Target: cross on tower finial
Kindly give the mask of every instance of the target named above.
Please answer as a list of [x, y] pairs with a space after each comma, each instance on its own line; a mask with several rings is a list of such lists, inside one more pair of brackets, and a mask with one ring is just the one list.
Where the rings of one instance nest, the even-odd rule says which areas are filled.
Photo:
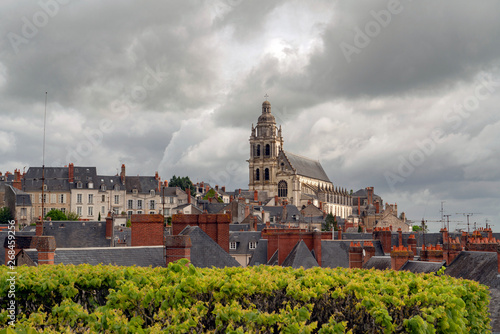
[[267, 93], [266, 93], [264, 96], [266, 99], [266, 101], [269, 96]]

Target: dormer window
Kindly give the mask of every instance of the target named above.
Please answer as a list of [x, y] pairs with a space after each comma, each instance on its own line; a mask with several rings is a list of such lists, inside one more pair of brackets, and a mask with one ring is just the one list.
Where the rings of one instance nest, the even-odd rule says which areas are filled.
[[120, 189], [119, 185], [115, 185], [114, 188], [114, 190], [118, 190], [116, 191], [120, 190]]
[[133, 189], [132, 192], [134, 194], [138, 194], [138, 190], [137, 189]]
[[88, 183], [88, 188], [91, 189], [93, 189], [93, 183], [91, 182]]
[[101, 186], [101, 190], [104, 191], [106, 191], [106, 185], [102, 184]]
[[46, 191], [47, 191], [47, 185], [44, 184], [43, 186], [43, 190]]
[[237, 243], [235, 242], [230, 242], [230, 250], [236, 250], [237, 246]]
[[151, 191], [150, 189], [150, 194], [151, 196], [155, 196], [155, 191], [153, 188]]
[[82, 188], [82, 182], [77, 182], [77, 188], [80, 189]]
[[257, 242], [253, 241], [249, 242], [249, 249], [252, 250], [256, 249], [257, 245]]

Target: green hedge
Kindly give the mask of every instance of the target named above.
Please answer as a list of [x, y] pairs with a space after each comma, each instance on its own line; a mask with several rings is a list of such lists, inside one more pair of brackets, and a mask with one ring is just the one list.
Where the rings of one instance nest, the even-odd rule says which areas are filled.
[[[316, 268], [310, 270], [262, 266], [246, 268], [197, 269], [182, 260], [165, 268], [119, 267], [114, 266], [64, 265], [17, 268], [16, 297], [18, 312], [16, 329], [22, 332], [75, 333], [107, 332], [112, 333], [197, 333], [201, 332], [224, 333], [280, 333], [391, 333], [395, 332], [430, 333], [485, 333], [490, 331], [488, 312], [489, 297], [487, 288], [475, 282], [430, 274], [416, 274], [405, 272]], [[8, 268], [4, 266], [0, 268], [0, 329], [8, 328]]]

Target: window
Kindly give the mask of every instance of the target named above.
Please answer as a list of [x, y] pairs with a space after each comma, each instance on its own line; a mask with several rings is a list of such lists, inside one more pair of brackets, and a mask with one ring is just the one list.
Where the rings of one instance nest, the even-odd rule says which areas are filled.
[[127, 209], [133, 209], [133, 200], [128, 200], [127, 203]]
[[150, 189], [150, 194], [151, 196], [155, 196], [155, 191], [153, 188], [151, 191]]
[[63, 214], [64, 212], [65, 214], [66, 210], [65, 208], [61, 208], [60, 210]]
[[130, 220], [132, 213], [133, 215], [133, 211], [129, 211], [128, 210], [127, 215]]
[[65, 194], [60, 194], [59, 197], [59, 203], [63, 204], [63, 203], [67, 202], [65, 200]]
[[105, 207], [103, 206], [101, 206], [101, 213], [104, 214], [105, 214]]
[[82, 183], [81, 182], [77, 182], [77, 188], [80, 189], [82, 188]]
[[283, 180], [281, 180], [278, 184], [278, 196], [281, 197], [287, 197], [287, 182]]
[[105, 199], [105, 195], [102, 195], [101, 198], [101, 202], [105, 202], [106, 200]]
[[140, 209], [138, 212], [137, 210], [137, 214], [142, 214], [143, 213]]
[[77, 203], [80, 204], [82, 203], [82, 194], [77, 194]]
[[265, 179], [267, 182], [270, 178], [269, 172], [269, 168], [266, 168], [265, 171]]
[[89, 206], [91, 207], [88, 207], [88, 216], [93, 216], [93, 207]]
[[138, 190], [137, 189], [133, 189], [132, 192], [134, 194], [138, 194]]
[[252, 241], [249, 243], [249, 249], [251, 250], [256, 249], [257, 243], [258, 242]]
[[143, 208], [142, 201], [142, 200], [137, 200], [137, 207], [138, 209], [142, 209]]
[[26, 219], [27, 211], [27, 209], [25, 208], [21, 208], [20, 213], [21, 213], [21, 217], [23, 217], [20, 219]]
[[118, 195], [114, 195], [114, 204], [119, 204], [120, 200], [120, 196]]
[[114, 188], [114, 190], [119, 191], [117, 190], [121, 190], [120, 189], [119, 185], [115, 185]]
[[88, 194], [88, 204], [93, 204], [93, 194]]
[[165, 210], [165, 215], [169, 216], [170, 214], [170, 210], [171, 209], [167, 208]]
[[101, 191], [106, 191], [106, 185], [102, 184], [101, 187]]
[[77, 215], [80, 216], [82, 215], [82, 208], [81, 206], [77, 206], [76, 209]]
[[47, 203], [47, 194], [44, 194], [43, 197], [43, 203]]
[[51, 203], [57, 203], [57, 195], [55, 194], [51, 194], [50, 199]]
[[149, 214], [155, 214], [155, 211], [150, 211]]
[[270, 150], [271, 152], [270, 145], [271, 144], [266, 144], [265, 149], [265, 154], [266, 156], [270, 156]]
[[228, 247], [232, 250], [235, 250], [237, 246], [237, 243], [235, 242], [230, 242], [230, 247]]
[[260, 145], [257, 145], [257, 151], [256, 154], [257, 152], [256, 156], [260, 156]]
[[113, 213], [116, 215], [120, 214], [119, 213], [119, 208], [113, 208]]
[[47, 191], [47, 186], [45, 183], [43, 186], [43, 190], [46, 191]]
[[150, 210], [154, 210], [155, 208], [155, 201], [154, 200], [150, 200]]
[[174, 203], [174, 197], [169, 197], [169, 203], [172, 204]]
[[43, 217], [45, 217], [47, 213], [47, 208], [44, 208], [43, 211]]
[[91, 182], [88, 183], [88, 188], [91, 189], [93, 189], [93, 183]]
[[260, 170], [258, 167], [256, 170], [256, 174], [255, 178], [257, 182], [258, 181], [260, 180]]

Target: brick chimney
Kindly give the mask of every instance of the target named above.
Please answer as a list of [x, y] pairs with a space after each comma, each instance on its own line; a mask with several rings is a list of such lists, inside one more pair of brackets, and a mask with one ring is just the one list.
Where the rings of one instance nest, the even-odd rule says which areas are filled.
[[113, 237], [113, 218], [110, 211], [108, 214], [106, 218], [105, 217], [106, 223], [106, 236], [105, 234], [106, 239], [112, 239]]
[[150, 246], [163, 245], [164, 219], [162, 215], [158, 214], [142, 215], [144, 214], [132, 214], [131, 217], [131, 246]]
[[168, 182], [166, 179], [164, 182], [164, 186], [167, 187], [168, 187]]
[[68, 168], [68, 178], [70, 183], [73, 183], [74, 181], [74, 165], [73, 163], [69, 163]]
[[413, 252], [405, 247], [403, 246], [397, 246], [399, 247], [394, 246], [392, 251], [390, 252], [391, 258], [391, 269], [394, 270], [400, 270], [403, 265], [409, 260], [413, 259]]
[[39, 216], [38, 220], [36, 222], [36, 235], [38, 236], [42, 236], [43, 234], [43, 221], [41, 216]]
[[375, 209], [376, 209], [375, 213], [378, 214], [380, 213], [380, 202], [377, 200], [375, 203]]
[[191, 197], [190, 188], [186, 188], [187, 198], [188, 204], [191, 204]]
[[155, 173], [155, 180], [159, 180], [159, 175], [157, 170]]
[[351, 242], [350, 244], [349, 251], [349, 268], [362, 268], [363, 262], [363, 253], [362, 255], [363, 249], [360, 243], [355, 243]]
[[174, 236], [170, 235], [165, 238], [166, 263], [167, 267], [169, 263], [174, 262], [180, 259], [185, 258], [190, 261], [190, 254], [192, 243], [189, 235], [176, 235]]
[[54, 265], [54, 259], [56, 244], [54, 236], [37, 236], [35, 243], [38, 254], [38, 264], [41, 265], [50, 264]]
[[397, 233], [398, 231], [398, 246], [403, 246], [402, 232], [401, 228], [398, 228]]
[[120, 177], [122, 184], [125, 184], [126, 174], [125, 164], [122, 164], [121, 168]]
[[439, 262], [443, 261], [443, 250], [441, 246], [439, 244], [435, 246], [430, 245], [426, 247], [423, 243], [420, 258], [421, 261], [435, 262]]
[[443, 260], [446, 261], [446, 265], [448, 265], [459, 255], [462, 250], [462, 246], [461, 246], [459, 238], [458, 237], [455, 239], [450, 239], [447, 241], [443, 243]]
[[14, 179], [12, 183], [12, 186], [17, 189], [22, 190], [21, 177], [20, 170], [16, 169], [15, 168], [14, 175]]
[[375, 256], [375, 248], [372, 242], [370, 241], [364, 241], [363, 244], [363, 248], [365, 252], [365, 254], [363, 257], [363, 264], [367, 263], [368, 261], [371, 257]]
[[254, 190], [254, 201], [258, 201], [258, 191], [256, 190]]
[[412, 234], [414, 233], [410, 234], [408, 239], [407, 242], [409, 248], [413, 251], [413, 255], [416, 256], [417, 254], [417, 241], [414, 234]]
[[226, 192], [226, 187], [224, 186], [221, 187], [222, 192]]
[[358, 216], [361, 216], [360, 200], [360, 197], [358, 197], [358, 202], [357, 200], [358, 206]]
[[321, 267], [322, 255], [321, 238], [322, 234], [321, 232], [313, 232], [313, 247], [316, 258], [316, 260], [319, 266]]
[[391, 232], [390, 228], [385, 227], [383, 228], [377, 227], [379, 228], [375, 228], [372, 235], [374, 240], [380, 240], [381, 242], [384, 253], [387, 254], [391, 252], [391, 244], [392, 246], [391, 237]]
[[336, 232], [338, 232], [337, 235], [338, 233], [337, 238], [338, 240], [342, 240], [342, 230], [340, 229]]

